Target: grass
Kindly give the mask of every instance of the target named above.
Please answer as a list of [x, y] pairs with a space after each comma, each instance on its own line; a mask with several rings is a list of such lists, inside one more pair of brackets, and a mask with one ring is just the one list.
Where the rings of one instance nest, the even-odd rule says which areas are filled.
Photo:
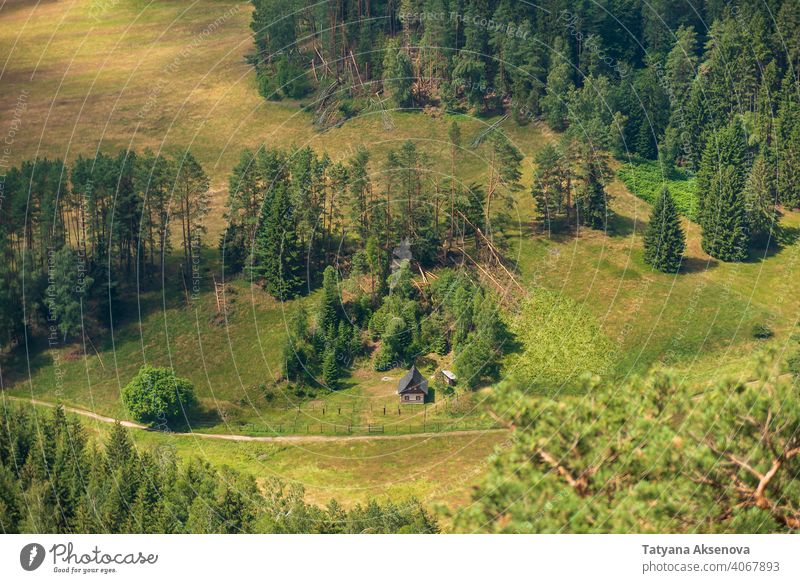
[[[800, 213], [786, 212], [782, 221], [784, 242], [776, 248], [754, 249], [748, 262], [730, 264], [717, 261], [701, 251], [699, 227], [687, 220], [682, 221], [687, 237], [687, 252], [683, 271], [676, 276], [654, 272], [642, 261], [642, 236], [650, 211], [647, 203], [629, 192], [621, 181], [615, 181], [609, 187], [614, 215], [607, 233], [583, 229], [579, 235], [546, 235], [538, 227], [529, 204], [521, 205], [519, 227], [511, 243], [520, 269], [522, 281], [529, 286], [539, 286], [567, 296], [596, 318], [605, 334], [613, 343], [613, 376], [620, 378], [642, 373], [655, 364], [662, 363], [680, 370], [687, 376], [712, 379], [722, 374], [750, 375], [746, 361], [755, 351], [768, 346], [782, 347], [794, 329], [800, 307], [800, 280], [797, 276], [800, 248], [796, 242]], [[754, 325], [768, 322], [777, 334], [770, 340], [757, 340], [750, 335]]]
[[[194, 457], [252, 475], [261, 483], [271, 478], [278, 478], [287, 483], [296, 483], [305, 487], [307, 502], [323, 505], [335, 498], [346, 507], [372, 499], [397, 500], [414, 496], [430, 507], [441, 504], [453, 508], [467, 504], [473, 487], [477, 485], [495, 448], [508, 446], [509, 435], [505, 432], [490, 432], [467, 435], [445, 435], [420, 439], [366, 440], [316, 443], [310, 442], [277, 443], [239, 442], [204, 439], [167, 433], [129, 430], [136, 446], [143, 450], [169, 452], [184, 460]], [[102, 443], [112, 427], [107, 423], [79, 417], [90, 438]], [[29, 406], [38, 415], [53, 415], [51, 407]]]
[[486, 461], [495, 447], [509, 438], [505, 433], [480, 433], [468, 436], [448, 436], [411, 440], [376, 440], [329, 443], [297, 443], [289, 444], [228, 442], [136, 432], [136, 442], [145, 447], [171, 447], [182, 457], [198, 456], [218, 465], [226, 465], [263, 479], [273, 477], [302, 484], [307, 490], [309, 501], [323, 504], [334, 498], [348, 504], [365, 501], [371, 498], [394, 499], [416, 496], [427, 504], [462, 505], [468, 501], [471, 487], [476, 484], [486, 467]]
[[[376, 174], [387, 152], [411, 138], [432, 158], [432, 168], [442, 167], [448, 150], [440, 145], [453, 118], [460, 121], [464, 143], [492, 122], [462, 115], [437, 117], [408, 112], [391, 112], [395, 129], [386, 131], [378, 114], [367, 114], [323, 133], [316, 131], [309, 115], [292, 102], [265, 102], [256, 92], [253, 72], [243, 57], [253, 50], [249, 26], [251, 4], [222, 0], [200, 0], [187, 5], [163, 0], [98, 3], [88, 0], [36, 3], [17, 0], [0, 10], [0, 48], [9, 56], [0, 82], [0, 119], [11, 118], [18, 96], [26, 95], [26, 107], [7, 160], [10, 165], [41, 155], [74, 159], [77, 155], [129, 147], [161, 149], [175, 154], [190, 147], [211, 176], [213, 193], [207, 244], [213, 247], [224, 224], [223, 213], [228, 175], [243, 147], [309, 145], [337, 160], [349, 157], [360, 143], [370, 149]], [[183, 291], [168, 281], [165, 289], [137, 293], [137, 301], [115, 307], [113, 334], [92, 338], [85, 348], [77, 345], [54, 349], [38, 347], [11, 363], [4, 382], [17, 395], [61, 399], [66, 403], [121, 418], [126, 417], [117, 395], [143, 362], [170, 367], [192, 380], [205, 407], [221, 411], [221, 420], [210, 416], [203, 429], [214, 432], [233, 422], [237, 429], [259, 432], [276, 425], [320, 423], [313, 410], [300, 419], [265, 402], [259, 386], [275, 377], [289, 304], [281, 305], [244, 281], [234, 282], [236, 307], [223, 327], [213, 323], [215, 304], [209, 270], [202, 274], [205, 290], [190, 308], [181, 304]], [[336, 425], [374, 423], [379, 402], [392, 398], [372, 394], [374, 386], [359, 387], [359, 379], [346, 379], [352, 387], [332, 396], [325, 422]], [[459, 174], [465, 182], [482, 179], [487, 170], [486, 147], [464, 150]], [[524, 151], [533, 153], [542, 143], [540, 127], [508, 128], [509, 135]], [[344, 402], [350, 410], [354, 401], [368, 412], [331, 418], [328, 411]], [[402, 416], [406, 426], [421, 425], [418, 413]], [[205, 264], [214, 267], [213, 251], [206, 252]], [[218, 24], [210, 35], [203, 33], [215, 20]]]
[[[191, 149], [212, 179], [214, 211], [209, 219], [209, 240], [215, 242], [224, 224], [222, 213], [229, 173], [244, 147], [307, 145], [329, 154], [335, 162], [351, 155], [360, 143], [370, 150], [376, 163], [382, 161], [387, 151], [412, 138], [437, 162], [449, 154], [441, 141], [446, 138], [451, 116], [436, 117], [404, 112], [391, 112], [395, 128], [387, 132], [378, 113], [364, 115], [323, 133], [313, 127], [311, 114], [301, 110], [295, 101], [265, 102], [257, 93], [253, 71], [244, 59], [253, 49], [250, 27], [251, 3], [228, 0], [197, 0], [188, 4], [161, 0], [126, 0], [107, 2], [92, 0], [61, 0], [57, 2], [10, 1], [0, 11], [0, 54], [8, 55], [0, 80], [0, 120], [12, 120], [18, 98], [24, 94], [26, 106], [7, 158], [11, 166], [38, 155], [74, 159], [77, 155], [128, 148], [162, 150], [174, 154]], [[466, 152], [462, 176], [470, 180], [485, 172], [484, 148]], [[458, 116], [465, 142], [492, 121]], [[539, 133], [512, 129], [511, 136], [521, 148], [537, 147]], [[0, 129], [5, 137], [6, 123]]]
[[[196, 431], [252, 434], [301, 433], [345, 434], [366, 432], [372, 424], [389, 434], [489, 427], [493, 424], [482, 417], [479, 397], [469, 394], [448, 399], [442, 394], [426, 406], [399, 405], [395, 392], [397, 380], [406, 372], [398, 369], [378, 373], [370, 370], [367, 363], [342, 382], [343, 388], [333, 393], [320, 387], [314, 400], [299, 400], [281, 384], [267, 394], [263, 387], [272, 383], [279, 373], [282, 339], [285, 333], [285, 312], [292, 307], [280, 304], [244, 280], [234, 280], [227, 295], [232, 306], [225, 324], [217, 325], [214, 293], [206, 291], [189, 308], [183, 304], [180, 290], [167, 290], [165, 296], [173, 298], [164, 307], [162, 293], [148, 292], [139, 295], [139, 303], [120, 308], [128, 316], [106, 336], [89, 340], [85, 348], [77, 344], [31, 351], [28, 370], [28, 353], [17, 351], [4, 374], [9, 395], [55, 401], [122, 419], [130, 419], [119, 399], [119, 392], [144, 363], [171, 367], [192, 381], [204, 411], [191, 424]], [[430, 376], [436, 371], [432, 362], [425, 370]]]

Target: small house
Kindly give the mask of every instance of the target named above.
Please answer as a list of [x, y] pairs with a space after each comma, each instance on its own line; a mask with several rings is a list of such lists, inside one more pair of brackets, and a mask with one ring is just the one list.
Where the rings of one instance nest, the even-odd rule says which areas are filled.
[[428, 394], [428, 382], [416, 368], [417, 367], [413, 366], [399, 381], [397, 391], [401, 403], [406, 404], [423, 404]]
[[452, 372], [443, 368], [440, 372], [440, 377], [443, 382], [448, 386], [455, 386], [457, 381], [456, 375]]

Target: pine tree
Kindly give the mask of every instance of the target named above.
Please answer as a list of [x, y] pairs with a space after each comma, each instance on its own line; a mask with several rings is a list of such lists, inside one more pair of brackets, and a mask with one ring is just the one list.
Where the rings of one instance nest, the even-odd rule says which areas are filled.
[[463, 90], [469, 105], [475, 108], [480, 112], [484, 111], [487, 94], [487, 88], [492, 75], [489, 69], [490, 64], [487, 55], [490, 54], [488, 43], [489, 38], [487, 26], [480, 24], [480, 19], [486, 17], [489, 12], [486, 0], [473, 0], [465, 4], [463, 24], [464, 45], [460, 51], [455, 55], [452, 73], [452, 78]]
[[562, 59], [556, 58], [547, 78], [546, 85], [546, 93], [542, 100], [542, 111], [549, 126], [556, 131], [562, 131], [566, 129], [568, 117], [567, 96], [573, 87], [570, 65]]
[[712, 182], [720, 176], [722, 169], [728, 167], [732, 169], [731, 187], [738, 191], [743, 188], [747, 175], [747, 143], [743, 128], [738, 121], [734, 120], [724, 128], [710, 134], [705, 146], [697, 176], [698, 216], [698, 221], [702, 227], [708, 222], [714, 222], [717, 210], [711, 202], [710, 197]]
[[260, 171], [256, 155], [252, 150], [246, 149], [241, 152], [239, 161], [232, 171], [229, 181], [229, 195], [226, 214], [230, 224], [239, 226], [244, 230], [246, 244], [248, 249], [252, 246], [258, 223], [259, 212], [263, 203], [264, 185], [261, 180]]
[[460, 127], [456, 121], [452, 121], [448, 131], [448, 138], [450, 149], [450, 176], [448, 177], [449, 185], [449, 224], [447, 244], [448, 251], [452, 246], [458, 222], [456, 218], [456, 201], [460, 186], [456, 174], [456, 170], [461, 148], [461, 132]]
[[664, 187], [654, 205], [650, 216], [650, 220], [644, 235], [644, 261], [655, 269], [667, 273], [674, 273], [680, 268], [685, 248], [685, 236], [676, 207], [668, 189]]
[[497, 129], [492, 132], [489, 141], [491, 151], [489, 163], [489, 183], [486, 196], [484, 216], [484, 223], [490, 238], [493, 238], [492, 219], [492, 203], [502, 187], [506, 194], [505, 201], [508, 207], [514, 204], [510, 194], [520, 188], [519, 181], [521, 177], [520, 168], [523, 156], [519, 149], [515, 146], [502, 130]]
[[65, 336], [79, 335], [84, 324], [83, 317], [84, 299], [92, 287], [93, 281], [92, 277], [82, 275], [79, 270], [77, 255], [70, 249], [65, 247], [51, 255], [50, 261], [49, 284], [45, 301], [48, 305], [49, 317], [56, 321], [60, 332]]
[[[675, 33], [675, 42], [667, 57], [665, 67], [670, 100], [673, 113], [679, 110], [689, 97], [692, 83], [697, 73], [697, 66], [698, 62], [697, 55], [698, 46], [697, 35], [693, 27], [681, 27]], [[680, 121], [674, 119], [674, 124], [680, 125]]]
[[749, 239], [747, 221], [747, 213], [744, 196], [740, 185], [739, 171], [731, 166], [724, 166], [712, 180], [705, 207], [705, 214], [702, 229], [702, 248], [711, 256], [724, 261], [740, 261], [747, 257]]
[[201, 237], [206, 231], [204, 220], [210, 209], [209, 179], [201, 165], [189, 151], [179, 160], [173, 190], [174, 201], [177, 206], [175, 214], [181, 221], [185, 268], [187, 273], [191, 273], [196, 269], [199, 258], [199, 248], [202, 242]]
[[21, 284], [21, 276], [13, 266], [14, 253], [11, 242], [4, 231], [5, 226], [0, 226], [0, 348], [4, 349], [15, 343], [22, 329], [23, 319]]
[[331, 328], [336, 328], [340, 319], [341, 300], [341, 296], [338, 289], [336, 270], [331, 266], [327, 266], [323, 274], [323, 281], [317, 316], [317, 330], [323, 334], [327, 334]]
[[800, 105], [797, 94], [798, 86], [790, 73], [784, 81], [783, 91], [775, 133], [775, 152], [778, 180], [778, 191], [781, 203], [790, 208], [800, 207]]
[[371, 182], [368, 169], [369, 159], [369, 153], [363, 146], [359, 146], [356, 152], [347, 165], [348, 182], [350, 199], [350, 218], [362, 240], [366, 241], [371, 231]]

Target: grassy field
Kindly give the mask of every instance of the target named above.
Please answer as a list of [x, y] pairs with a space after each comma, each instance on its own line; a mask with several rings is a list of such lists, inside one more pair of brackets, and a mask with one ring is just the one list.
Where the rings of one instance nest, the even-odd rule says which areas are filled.
[[[211, 175], [215, 195], [208, 242], [213, 246], [221, 227], [228, 174], [243, 147], [309, 145], [340, 160], [363, 143], [379, 164], [387, 150], [411, 138], [432, 157], [434, 169], [446, 154], [441, 144], [451, 117], [392, 112], [395, 129], [387, 131], [378, 115], [365, 115], [321, 134], [295, 102], [266, 103], [256, 94], [253, 73], [243, 58], [251, 49], [248, 3], [206, 0], [187, 3], [142, 0], [33, 2], [10, 0], [0, 10], [0, 50], [6, 57], [0, 78], [0, 130], [5, 135], [19, 103], [24, 102], [8, 159], [10, 165], [38, 155], [66, 157], [128, 147], [162, 149], [173, 153], [190, 147]], [[584, 230], [577, 235], [545, 235], [537, 226], [529, 193], [533, 156], [552, 136], [538, 124], [521, 128], [508, 123], [507, 132], [524, 154], [524, 189], [517, 195], [507, 253], [518, 264], [521, 283], [533, 294], [539, 287], [563, 295], [601, 329], [610, 346], [608, 374], [618, 379], [643, 372], [659, 361], [675, 368], [687, 379], [706, 381], [726, 374], [748, 378], [750, 357], [762, 347], [781, 348], [795, 330], [800, 307], [799, 213], [785, 214], [780, 246], [754, 252], [748, 262], [723, 264], [702, 253], [698, 226], [684, 220], [689, 242], [684, 271], [674, 277], [653, 272], [642, 262], [642, 233], [649, 215], [649, 203], [631, 193], [619, 179], [610, 186], [614, 216], [609, 233]], [[231, 311], [222, 326], [215, 320], [215, 301], [207, 271], [199, 299], [187, 308], [181, 289], [147, 292], [120, 308], [112, 333], [52, 351], [36, 345], [3, 364], [3, 383], [10, 394], [56, 400], [124, 419], [118, 393], [143, 363], [168, 366], [192, 380], [208, 414], [198, 431], [268, 433], [277, 426], [302, 432], [304, 426], [384, 425], [399, 433], [437, 422], [439, 429], [459, 418], [480, 427], [482, 393], [424, 408], [405, 407], [396, 415], [393, 383], [402, 371], [371, 373], [365, 367], [355, 372], [341, 391], [295, 407], [265, 399], [261, 385], [270, 381], [278, 368], [286, 314], [293, 306], [279, 304], [245, 280], [231, 281]], [[307, 446], [220, 442], [136, 432], [142, 445], [173, 444], [177, 450], [250, 471], [258, 476], [279, 475], [303, 482], [316, 502], [335, 496], [351, 502], [376, 495], [416, 494], [428, 501], [463, 502], [493, 446], [503, 439], [494, 433], [472, 437], [443, 436], [428, 440], [322, 443]], [[465, 180], [485, 179], [484, 148], [466, 151], [459, 173]], [[459, 117], [466, 143], [491, 120]], [[755, 340], [751, 329], [758, 324], [768, 325], [776, 334], [769, 340]], [[571, 331], [555, 329], [550, 340], [557, 346]], [[214, 250], [207, 250], [207, 264], [213, 266]]]
[[[281, 345], [287, 307], [273, 300], [260, 289], [238, 279], [230, 285], [228, 322], [217, 324], [214, 294], [206, 291], [190, 308], [182, 304], [182, 296], [177, 289], [167, 305], [161, 293], [149, 292], [139, 296], [140, 304], [126, 307], [128, 318], [102, 339], [89, 339], [85, 347], [75, 343], [58, 349], [45, 349], [14, 353], [3, 374], [10, 395], [52, 400], [122, 419], [129, 418], [118, 397], [121, 389], [144, 363], [172, 367], [194, 383], [203, 411], [193, 423], [194, 430], [209, 432], [232, 432], [252, 434], [294, 433], [343, 434], [369, 431], [370, 424], [389, 434], [488, 427], [493, 424], [482, 417], [479, 394], [463, 394], [449, 398], [441, 394], [426, 406], [398, 405], [395, 386], [405, 370], [397, 369], [378, 373], [365, 366], [356, 369], [352, 376], [343, 380], [343, 388], [333, 393], [320, 388], [315, 399], [300, 399], [279, 384], [268, 392], [264, 389], [278, 376]], [[431, 376], [436, 369], [433, 362], [422, 370]]]
[[[471, 490], [479, 481], [495, 448], [503, 448], [509, 445], [509, 433], [501, 431], [479, 432], [469, 435], [453, 435], [408, 439], [377, 439], [319, 443], [311, 442], [271, 443], [224, 441], [158, 432], [129, 430], [137, 448], [143, 451], [171, 452], [183, 459], [200, 458], [218, 466], [226, 466], [254, 476], [261, 483], [271, 478], [278, 478], [284, 482], [301, 484], [305, 488], [308, 502], [323, 505], [334, 498], [346, 506], [374, 499], [394, 501], [414, 496], [429, 506], [441, 505], [453, 508], [468, 503]], [[90, 438], [102, 443], [112, 427], [108, 423], [79, 417]], [[35, 415], [52, 416], [52, 407], [30, 406]]]
[[303, 484], [311, 501], [323, 504], [334, 498], [349, 504], [366, 501], [370, 498], [395, 499], [416, 496], [427, 504], [461, 505], [468, 501], [471, 487], [478, 482], [486, 467], [487, 459], [495, 448], [509, 438], [507, 434], [495, 432], [408, 440], [376, 440], [328, 443], [286, 444], [245, 443], [170, 436], [136, 431], [135, 436], [137, 443], [144, 447], [171, 447], [181, 456], [197, 456], [219, 465], [227, 465], [262, 479], [274, 477]]
[[[266, 103], [255, 93], [253, 76], [243, 57], [250, 50], [249, 5], [218, 1], [188, 3], [128, 1], [97, 3], [81, 0], [39, 4], [15, 0], [0, 10], [0, 45], [8, 55], [0, 83], [0, 116], [7, 120], [19, 95], [26, 94], [26, 108], [11, 148], [11, 164], [38, 154], [71, 157], [107, 147], [193, 148], [211, 172], [217, 192], [210, 233], [212, 242], [220, 227], [227, 174], [243, 146], [309, 144], [341, 159], [361, 143], [377, 154], [411, 137], [435, 159], [444, 153], [437, 143], [445, 133], [449, 118], [394, 112], [395, 130], [387, 131], [378, 117], [367, 115], [320, 134], [295, 103]], [[611, 186], [615, 218], [609, 234], [584, 231], [578, 236], [546, 236], [538, 232], [528, 191], [533, 155], [551, 136], [539, 126], [518, 127], [509, 123], [508, 132], [526, 156], [523, 164], [525, 185], [514, 213], [509, 255], [517, 261], [525, 286], [541, 286], [566, 295], [598, 320], [615, 347], [614, 371], [621, 376], [642, 371], [660, 359], [691, 374], [728, 367], [763, 343], [750, 337], [753, 324], [768, 323], [776, 332], [776, 343], [786, 338], [798, 311], [796, 246], [756, 253], [747, 264], [726, 265], [709, 258], [700, 250], [697, 226], [687, 222], [689, 246], [685, 272], [676, 278], [654, 273], [641, 262], [641, 235], [650, 209], [646, 202], [631, 195], [620, 181]], [[170, 366], [193, 380], [207, 406], [224, 410], [223, 417], [261, 426], [288, 421], [288, 415], [278, 412], [266, 417], [258, 386], [272, 377], [279, 360], [278, 347], [288, 306], [281, 306], [245, 282], [234, 282], [235, 308], [225, 327], [213, 323], [214, 298], [205, 292], [192, 309], [181, 305], [174, 290], [144, 294], [120, 316], [113, 334], [87, 345], [34, 353], [29, 372], [25, 359], [10, 367], [15, 394], [57, 395], [68, 403], [123, 417], [117, 394], [143, 361]], [[482, 149], [467, 151], [460, 173], [467, 180], [481, 178], [485, 172]], [[351, 405], [354, 400], [377, 407], [379, 398], [364, 399], [373, 389], [357, 381], [337, 399]], [[460, 115], [465, 141], [488, 122]], [[797, 214], [787, 215], [787, 241], [792, 241], [800, 223]], [[373, 422], [373, 416], [349, 416], [330, 423]], [[169, 90], [152, 92], [167, 75]]]
[[[658, 362], [681, 370], [687, 377], [713, 379], [724, 373], [748, 376], [746, 361], [755, 351], [768, 345], [781, 349], [795, 329], [800, 306], [800, 249], [797, 239], [800, 228], [800, 214], [789, 212], [782, 219], [781, 243], [773, 248], [753, 250], [748, 261], [735, 264], [719, 262], [705, 254], [700, 247], [700, 229], [696, 224], [684, 219], [687, 236], [687, 254], [682, 272], [675, 276], [655, 272], [642, 262], [642, 236], [651, 209], [647, 203], [631, 194], [620, 181], [616, 181], [609, 187], [614, 215], [608, 234], [584, 229], [579, 236], [548, 236], [539, 233], [529, 213], [527, 220], [521, 218], [516, 253], [523, 280], [529, 285], [537, 285], [567, 295], [600, 321], [603, 330], [615, 345], [613, 358], [616, 377], [642, 373]], [[766, 324], [776, 335], [770, 340], [756, 340], [752, 334], [753, 325]], [[519, 207], [530, 212], [530, 204]]]
[[[229, 0], [198, 0], [188, 3], [160, 0], [62, 0], [57, 2], [7, 1], [0, 10], [0, 54], [7, 55], [0, 77], [0, 120], [11, 120], [21, 95], [26, 105], [7, 160], [11, 165], [38, 155], [74, 159], [78, 154], [146, 147], [171, 153], [191, 148], [212, 179], [216, 205], [209, 222], [212, 242], [223, 226], [222, 214], [228, 175], [243, 147], [309, 145], [337, 160], [350, 156], [359, 144], [364, 144], [380, 161], [386, 151], [413, 137], [436, 160], [446, 153], [440, 145], [450, 119], [399, 112], [392, 113], [394, 129], [387, 132], [379, 114], [369, 114], [323, 133], [315, 131], [310, 114], [301, 111], [295, 102], [267, 103], [256, 94], [254, 73], [244, 59], [253, 49], [249, 25], [251, 4]], [[482, 172], [482, 151], [467, 153], [465, 177]], [[512, 136], [523, 147], [534, 147], [539, 142], [537, 132], [512, 131]], [[465, 141], [488, 121], [461, 117]]]

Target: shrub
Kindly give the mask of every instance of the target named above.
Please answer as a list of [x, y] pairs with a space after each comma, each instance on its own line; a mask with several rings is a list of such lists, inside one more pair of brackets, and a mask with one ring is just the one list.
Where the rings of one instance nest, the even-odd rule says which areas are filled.
[[121, 396], [124, 405], [132, 417], [138, 421], [150, 423], [175, 421], [181, 418], [184, 411], [191, 411], [197, 404], [192, 383], [187, 379], [176, 376], [171, 369], [153, 367], [145, 364], [140, 369], [136, 376], [123, 388]]
[[788, 357], [787, 362], [787, 368], [790, 373], [794, 376], [800, 378], [800, 349], [797, 349]]
[[752, 336], [757, 339], [766, 339], [770, 338], [774, 335], [773, 331], [766, 325], [760, 323], [753, 326], [752, 331]]
[[642, 161], [623, 165], [617, 172], [620, 179], [633, 194], [651, 204], [655, 203], [664, 186], [668, 188], [676, 206], [680, 213], [692, 220], [696, 220], [698, 204], [696, 190], [696, 178], [686, 172], [679, 169], [673, 169], [665, 173], [657, 161]]

